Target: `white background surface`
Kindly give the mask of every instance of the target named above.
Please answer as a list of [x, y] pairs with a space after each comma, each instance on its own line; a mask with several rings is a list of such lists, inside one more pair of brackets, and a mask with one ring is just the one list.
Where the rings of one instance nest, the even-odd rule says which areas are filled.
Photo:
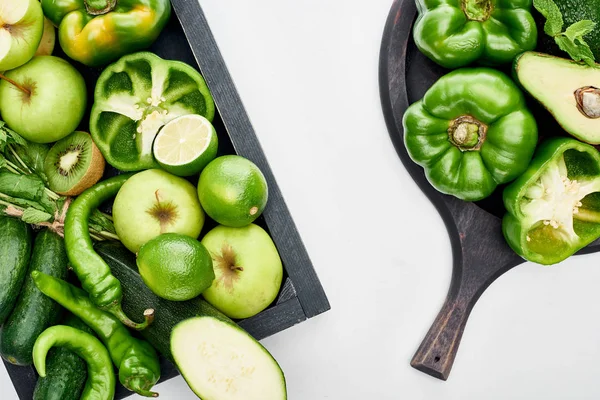
[[[286, 371], [290, 400], [361, 399], [462, 399], [600, 399], [600, 255], [579, 256], [550, 269], [525, 263], [502, 277], [483, 295], [471, 315], [450, 380], [444, 383], [412, 369], [408, 363], [443, 302], [450, 281], [451, 251], [442, 219], [405, 172], [391, 144], [381, 112], [378, 88], [378, 59], [381, 36], [391, 0], [254, 0], [202, 0], [201, 2], [275, 174], [331, 302], [332, 311], [263, 341]], [[179, 377], [157, 387], [162, 400], [176, 400], [196, 398]], [[4, 367], [0, 367], [0, 399], [17, 399]]]

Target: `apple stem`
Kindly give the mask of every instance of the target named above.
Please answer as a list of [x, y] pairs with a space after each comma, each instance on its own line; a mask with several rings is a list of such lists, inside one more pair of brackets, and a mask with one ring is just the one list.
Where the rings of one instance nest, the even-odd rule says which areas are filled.
[[233, 271], [242, 271], [244, 270], [243, 267], [239, 266], [232, 266], [230, 269]]
[[4, 80], [15, 86], [17, 88], [29, 96], [31, 96], [31, 91], [22, 86], [13, 80], [0, 73], [0, 79]]

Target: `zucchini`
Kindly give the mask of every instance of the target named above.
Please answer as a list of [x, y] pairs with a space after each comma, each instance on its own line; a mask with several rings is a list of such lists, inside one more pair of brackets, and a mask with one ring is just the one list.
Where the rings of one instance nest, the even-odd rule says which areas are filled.
[[155, 309], [155, 318], [153, 323], [139, 333], [160, 353], [170, 361], [174, 361], [170, 346], [170, 337], [172, 329], [181, 321], [200, 315], [208, 315], [227, 318], [204, 300], [199, 297], [188, 301], [176, 302], [163, 299], [157, 296], [145, 285], [138, 272], [135, 255], [125, 248], [121, 243], [113, 241], [96, 243], [95, 250], [109, 266], [113, 275], [121, 282], [123, 293], [122, 308], [127, 315], [141, 315], [147, 306]]
[[[63, 347], [57, 347], [50, 350], [46, 360], [46, 376], [38, 379], [33, 395], [33, 400], [79, 400], [87, 379], [87, 366], [84, 360], [71, 351]], [[94, 335], [94, 333], [87, 325], [74, 315], [70, 314], [61, 322], [64, 324]]]
[[218, 318], [207, 316], [202, 316], [185, 320], [174, 327], [171, 337], [171, 351], [180, 372], [194, 393], [205, 400], [287, 400], [286, 384], [284, 374], [276, 361], [266, 349], [246, 332], [231, 322]]
[[139, 333], [155, 347], [163, 356], [174, 362], [192, 390], [204, 400], [283, 400], [287, 399], [285, 378], [281, 368], [265, 348], [250, 335], [205, 301], [199, 297], [188, 301], [178, 302], [168, 301], [157, 296], [145, 285], [137, 271], [135, 256], [118, 242], [99, 242], [94, 249], [110, 267], [113, 274], [123, 284], [123, 309], [128, 315], [143, 313], [144, 307], [149, 306], [155, 308], [155, 320], [151, 325]]
[[2, 325], [8, 317], [16, 304], [18, 296], [24, 281], [31, 253], [32, 241], [32, 234], [29, 225], [16, 218], [8, 217], [0, 217], [0, 325]]
[[32, 354], [34, 344], [38, 336], [47, 328], [59, 319], [62, 307], [53, 300], [45, 296], [36, 286], [31, 277], [33, 271], [42, 272], [60, 279], [65, 279], [68, 271], [67, 267], [68, 261], [63, 238], [48, 229], [44, 229], [38, 233], [35, 239], [33, 251], [25, 282], [14, 309], [4, 325], [0, 330], [0, 355], [10, 363], [18, 365], [31, 365], [33, 361]]

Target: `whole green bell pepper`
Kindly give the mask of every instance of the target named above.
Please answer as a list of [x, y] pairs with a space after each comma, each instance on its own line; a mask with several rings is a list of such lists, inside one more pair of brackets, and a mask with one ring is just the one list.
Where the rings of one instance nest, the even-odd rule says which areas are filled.
[[71, 58], [89, 66], [103, 66], [126, 54], [142, 50], [148, 47], [156, 40], [168, 21], [171, 13], [171, 5], [169, 0], [42, 0], [42, 7], [45, 15], [58, 29], [58, 38], [63, 51]]
[[526, 107], [523, 95], [509, 77], [498, 71], [487, 68], [458, 69], [440, 78], [426, 93], [423, 99], [412, 104], [404, 114], [403, 121], [405, 146], [412, 160], [424, 167], [427, 179], [439, 191], [469, 201], [480, 200], [490, 195], [498, 185], [511, 181], [525, 171], [534, 152], [537, 141], [537, 126], [534, 118]]
[[199, 114], [212, 121], [215, 111], [215, 104], [203, 77], [193, 67], [178, 61], [164, 60], [152, 53], [141, 52], [125, 56], [104, 70], [97, 81], [89, 125], [92, 137], [108, 163], [122, 171], [134, 171], [153, 168], [160, 168], [153, 156], [152, 147], [155, 138], [160, 128], [173, 119], [186, 114]]
[[600, 237], [600, 155], [594, 147], [570, 138], [553, 138], [541, 143], [531, 164], [525, 173], [505, 188], [503, 195], [504, 202], [507, 212], [503, 220], [503, 233], [508, 243], [515, 252], [530, 261], [546, 265], [558, 263]]
[[413, 36], [416, 44], [420, 51], [440, 65], [447, 68], [458, 68], [476, 62], [486, 65], [497, 65], [511, 62], [515, 56], [524, 51], [534, 49], [537, 42], [537, 30], [535, 22], [530, 12], [532, 0], [417, 0], [418, 17], [414, 27]]

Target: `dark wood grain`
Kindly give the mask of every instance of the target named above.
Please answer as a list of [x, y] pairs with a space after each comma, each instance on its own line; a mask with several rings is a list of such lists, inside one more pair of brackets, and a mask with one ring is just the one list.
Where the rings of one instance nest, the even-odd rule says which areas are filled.
[[307, 317], [311, 318], [330, 309], [329, 303], [294, 223], [243, 105], [203, 13], [196, 0], [172, 0], [173, 5], [201, 71], [211, 91], [237, 154], [244, 156], [258, 165], [265, 176], [269, 186], [269, 202], [263, 215], [284, 263], [288, 274], [294, 283], [298, 298]]
[[[175, 15], [150, 50], [164, 58], [186, 62], [201, 71], [213, 95], [218, 110], [213, 123], [219, 135], [219, 155], [236, 153], [250, 159], [260, 167], [268, 181], [269, 197], [267, 208], [256, 222], [270, 233], [281, 256], [284, 268], [284, 282], [276, 301], [267, 309], [254, 317], [237, 322], [258, 341], [331, 309], [329, 303], [262, 149], [200, 6], [197, 0], [171, 0]], [[34, 367], [20, 367], [4, 362], [19, 398], [25, 400], [31, 399], [37, 378]], [[74, 64], [85, 78], [88, 90], [89, 104], [93, 102], [94, 84], [102, 71], [98, 68], [89, 68], [75, 62]], [[177, 368], [161, 356], [161, 382], [178, 375]], [[121, 399], [133, 394], [117, 383], [115, 399]], [[89, 112], [78, 129], [88, 130]], [[215, 222], [207, 219], [203, 233], [215, 226]], [[111, 176], [119, 172], [107, 167], [106, 176]], [[57, 46], [56, 55], [66, 57]], [[110, 204], [102, 206], [104, 211], [110, 212]]]
[[[511, 250], [504, 240], [501, 229], [501, 217], [504, 213], [501, 196], [502, 186], [487, 200], [476, 203], [465, 202], [438, 192], [429, 184], [422, 169], [410, 159], [403, 142], [402, 117], [409, 104], [420, 99], [433, 83], [448, 71], [431, 61], [418, 51], [412, 39], [412, 28], [417, 12], [414, 0], [395, 0], [390, 11], [383, 36], [380, 56], [379, 77], [381, 101], [387, 127], [394, 146], [404, 166], [419, 187], [434, 205], [442, 217], [449, 235], [453, 254], [453, 269], [451, 283], [447, 296], [438, 315], [411, 362], [412, 367], [439, 379], [446, 380], [449, 376], [470, 312], [483, 292], [500, 276], [524, 261]], [[561, 135], [562, 131], [546, 114], [535, 114], [543, 124], [545, 133]], [[578, 254], [600, 251], [600, 239], [582, 250]], [[543, 113], [535, 104], [530, 102], [531, 111]]]
[[494, 280], [513, 267], [523, 262], [521, 258], [511, 251], [502, 235], [500, 219], [493, 217], [475, 204], [463, 202], [450, 196], [446, 201], [449, 212], [456, 224], [449, 229], [451, 235], [454, 260], [454, 266], [450, 288], [443, 306], [433, 324], [412, 360], [411, 366], [440, 379], [446, 380], [450, 373], [467, 320], [472, 309], [483, 292]]

